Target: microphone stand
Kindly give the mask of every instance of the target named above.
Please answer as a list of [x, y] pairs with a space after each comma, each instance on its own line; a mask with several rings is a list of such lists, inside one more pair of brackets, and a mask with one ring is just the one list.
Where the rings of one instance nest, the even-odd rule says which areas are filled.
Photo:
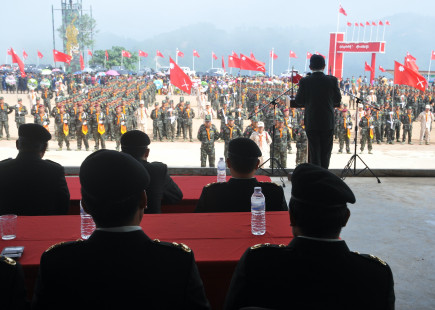
[[[354, 149], [354, 153], [344, 168], [341, 173], [341, 177], [343, 180], [348, 176], [357, 176], [367, 170], [377, 179], [378, 183], [381, 183], [381, 181], [368, 166], [357, 153], [358, 135], [358, 129], [359, 123], [358, 117], [358, 107], [355, 112], [355, 126]], [[344, 93], [349, 95], [356, 99], [356, 106], [360, 103], [364, 103], [364, 100], [345, 90], [341, 89]], [[358, 158], [363, 164], [364, 168], [358, 172], [357, 172], [356, 168], [356, 163]], [[379, 110], [379, 108], [367, 103], [364, 104], [368, 105], [377, 110]]]

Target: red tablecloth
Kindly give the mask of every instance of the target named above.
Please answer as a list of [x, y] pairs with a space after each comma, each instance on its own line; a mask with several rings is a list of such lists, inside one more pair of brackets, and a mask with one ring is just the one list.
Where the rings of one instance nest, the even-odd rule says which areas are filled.
[[[180, 203], [173, 205], [162, 205], [162, 213], [186, 213], [193, 212], [201, 194], [203, 187], [208, 184], [216, 181], [216, 176], [172, 176], [172, 178], [182, 191], [183, 195], [183, 199]], [[78, 203], [81, 199], [80, 184], [78, 176], [67, 176], [66, 179], [70, 193], [71, 208], [70, 214], [79, 214]], [[258, 181], [266, 182], [270, 182], [271, 180], [269, 176], [258, 175], [256, 177]], [[227, 176], [227, 180], [231, 177]]]
[[[207, 295], [214, 309], [221, 309], [235, 266], [243, 253], [248, 247], [260, 243], [288, 244], [292, 238], [288, 212], [267, 212], [267, 233], [263, 236], [253, 236], [250, 231], [250, 213], [213, 213], [191, 214], [168, 214], [144, 215], [141, 225], [148, 236], [165, 241], [186, 243], [194, 252], [201, 276], [204, 283]], [[80, 238], [80, 216], [61, 216], [29, 217], [19, 216], [17, 227], [17, 238], [10, 241], [0, 241], [1, 248], [8, 246], [25, 246], [24, 253], [20, 261], [24, 267], [29, 293], [32, 292], [41, 255], [49, 246], [58, 242], [75, 240]]]

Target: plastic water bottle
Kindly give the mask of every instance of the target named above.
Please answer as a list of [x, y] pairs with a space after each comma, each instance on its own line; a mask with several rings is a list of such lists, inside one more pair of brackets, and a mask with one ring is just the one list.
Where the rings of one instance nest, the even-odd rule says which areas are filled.
[[80, 201], [80, 206], [81, 226], [81, 238], [85, 240], [88, 239], [95, 229], [95, 224], [91, 215], [88, 214], [83, 208]]
[[226, 165], [223, 157], [221, 157], [218, 163], [217, 168], [217, 182], [219, 183], [226, 182]]
[[255, 187], [253, 195], [251, 197], [251, 231], [253, 235], [264, 235], [266, 231], [266, 226], [265, 203], [265, 198], [261, 190], [261, 187]]

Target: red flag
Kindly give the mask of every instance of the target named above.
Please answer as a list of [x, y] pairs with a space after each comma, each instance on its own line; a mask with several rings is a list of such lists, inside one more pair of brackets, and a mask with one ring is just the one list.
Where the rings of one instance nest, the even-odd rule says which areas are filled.
[[240, 69], [245, 70], [258, 71], [265, 72], [265, 63], [259, 61], [255, 59], [250, 58], [242, 54], [239, 55], [241, 55], [240, 60]]
[[347, 14], [345, 10], [343, 9], [341, 5], [340, 5], [339, 9], [339, 13], [343, 14], [343, 15], [347, 16]]
[[347, 22], [347, 26], [350, 26], [348, 27], [352, 26], [352, 23], [351, 22]]
[[177, 87], [181, 90], [189, 94], [191, 93], [192, 83], [192, 82], [188, 75], [173, 61], [171, 57], [170, 58], [170, 78], [171, 84], [172, 84]]
[[386, 71], [380, 64], [379, 66], [379, 70], [382, 72], [386, 72]]
[[388, 20], [384, 23], [389, 26], [390, 26], [390, 22]]
[[70, 64], [71, 60], [72, 60], [72, 56], [69, 55], [56, 50], [53, 50], [53, 55], [55, 63], [56, 62], [64, 62], [68, 64]]
[[83, 71], [85, 67], [84, 62], [83, 56], [81, 52], [80, 55], [80, 69]]
[[131, 57], [131, 53], [127, 51], [123, 50], [122, 51], [122, 57], [130, 58]]
[[199, 53], [195, 50], [193, 50], [193, 56], [199, 58], [200, 58], [200, 57]]
[[215, 60], [219, 59], [218, 58], [214, 52], [212, 50], [212, 58]]
[[228, 56], [228, 67], [236, 68], [240, 68], [240, 59], [237, 54], [234, 53], [230, 56]]
[[138, 54], [140, 58], [141, 57], [148, 57], [148, 54], [147, 53], [142, 51], [143, 50], [139, 50]]
[[225, 73], [225, 70], [226, 72], [225, 67], [224, 58], [222, 55], [222, 67]]
[[365, 71], [369, 71], [372, 72], [373, 70], [373, 68], [366, 63], [368, 62], [365, 62]]
[[184, 57], [184, 53], [179, 50], [177, 50], [177, 56], [182, 57]]
[[24, 69], [24, 64], [18, 56], [11, 47], [10, 50], [10, 52], [12, 57], [12, 61], [13, 63], [17, 63], [19, 67], [21, 73], [21, 77], [25, 77], [26, 75]]
[[250, 56], [250, 58], [255, 59], [255, 57], [253, 53], [251, 51]]
[[372, 22], [373, 27], [374, 26], [377, 26], [376, 22]]
[[326, 57], [320, 53], [316, 51], [315, 54], [319, 55], [326, 59]]
[[431, 60], [435, 60], [435, 51], [432, 51], [431, 56]]
[[381, 20], [380, 22], [379, 20], [379, 25], [382, 26], [384, 25]]
[[12, 55], [11, 49], [8, 49], [7, 51], [7, 55]]
[[299, 82], [303, 77], [301, 75], [297, 74], [296, 73], [293, 77], [292, 82], [294, 84], [298, 84]]
[[23, 51], [23, 59], [27, 59], [28, 55], [25, 51], [24, 49]]
[[359, 25], [359, 23], [355, 23], [355, 26], [358, 27]]
[[88, 49], [87, 54], [88, 52], [88, 55], [92, 57], [93, 55], [92, 51]]
[[161, 57], [164, 58], [163, 54], [158, 50], [157, 49], [156, 55], [157, 57]]
[[38, 50], [37, 51], [37, 55], [41, 60], [43, 58], [43, 54]]
[[109, 60], [109, 56], [107, 50], [105, 50], [105, 54], [106, 60], [107, 62]]
[[290, 58], [297, 58], [296, 54], [294, 54], [296, 53], [290, 50], [289, 57]]
[[368, 26], [370, 26], [370, 22], [366, 21], [365, 25]]
[[406, 61], [414, 61], [415, 63], [416, 59], [414, 56], [412, 56], [408, 51], [406, 57], [407, 58], [409, 59]]
[[310, 59], [312, 55], [311, 53], [307, 52], [307, 59]]
[[418, 72], [419, 70], [419, 68], [416, 64], [416, 58], [413, 56], [408, 52], [407, 51], [407, 56], [405, 57], [404, 64], [407, 67], [413, 70]]
[[421, 75], [417, 72], [395, 61], [394, 80], [394, 84], [401, 85], [407, 85], [418, 89], [424, 92], [427, 87], [427, 80]]
[[272, 58], [272, 56], [274, 60], [278, 58], [278, 56], [273, 52], [275, 51], [270, 51], [270, 53], [269, 57]]
[[364, 24], [362, 23], [359, 24], [361, 25], [359, 26], [364, 27]]

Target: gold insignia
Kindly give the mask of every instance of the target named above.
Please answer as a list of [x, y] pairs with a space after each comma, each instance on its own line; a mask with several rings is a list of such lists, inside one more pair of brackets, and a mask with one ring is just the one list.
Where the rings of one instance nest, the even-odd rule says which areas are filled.
[[179, 247], [186, 252], [189, 253], [191, 252], [191, 250], [186, 244], [180, 243]]
[[382, 265], [386, 266], [387, 264], [387, 263], [378, 257], [370, 254], [370, 257], [375, 260], [379, 261]]
[[59, 242], [59, 243], [52, 245], [44, 252], [47, 252], [60, 245], [64, 244], [66, 242]]
[[179, 244], [175, 242], [173, 242], [171, 243], [175, 246], [178, 246]]
[[279, 247], [282, 248], [286, 247], [286, 245], [284, 244], [280, 244]]
[[204, 187], [208, 187], [214, 184], [217, 184], [217, 182], [213, 182], [208, 184]]
[[359, 254], [361, 253], [357, 251], [353, 251], [355, 252], [354, 253]]
[[250, 249], [254, 250], [262, 247], [264, 245], [262, 244], [257, 244], [255, 245], [250, 247]]
[[16, 265], [16, 261], [15, 260], [5, 256], [3, 256], [2, 259], [4, 262], [12, 266], [15, 266]]
[[152, 240], [157, 243], [160, 243], [160, 241], [161, 240], [157, 239]]

